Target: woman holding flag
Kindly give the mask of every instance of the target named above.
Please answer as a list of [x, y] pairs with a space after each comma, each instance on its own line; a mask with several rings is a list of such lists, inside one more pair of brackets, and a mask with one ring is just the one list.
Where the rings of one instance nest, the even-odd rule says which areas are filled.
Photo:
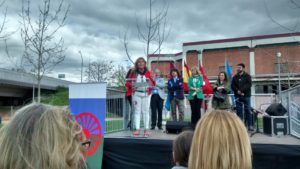
[[188, 80], [188, 100], [190, 101], [191, 109], [191, 124], [194, 129], [198, 121], [201, 117], [201, 114], [200, 110], [203, 99], [203, 92], [202, 88], [203, 84], [203, 79], [201, 75], [200, 75], [197, 67], [194, 67], [191, 69], [192, 75]]

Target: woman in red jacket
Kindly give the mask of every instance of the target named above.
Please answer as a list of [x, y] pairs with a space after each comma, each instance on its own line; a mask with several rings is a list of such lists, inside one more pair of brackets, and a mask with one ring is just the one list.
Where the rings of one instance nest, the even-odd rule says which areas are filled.
[[151, 76], [151, 72], [147, 69], [146, 64], [146, 60], [142, 57], [141, 57], [136, 60], [134, 70], [132, 70], [128, 77], [130, 79], [135, 79], [132, 81], [130, 80], [126, 82], [126, 85], [127, 89], [132, 89], [133, 94], [132, 96], [134, 112], [134, 127], [135, 129], [132, 136], [137, 137], [140, 135], [140, 122], [141, 114], [143, 114], [144, 120], [144, 136], [147, 137], [150, 135], [149, 130], [150, 115], [149, 108], [149, 97], [151, 93], [151, 87], [146, 87], [142, 85], [139, 85], [145, 82], [149, 82], [149, 85], [155, 85], [155, 81], [153, 80]]

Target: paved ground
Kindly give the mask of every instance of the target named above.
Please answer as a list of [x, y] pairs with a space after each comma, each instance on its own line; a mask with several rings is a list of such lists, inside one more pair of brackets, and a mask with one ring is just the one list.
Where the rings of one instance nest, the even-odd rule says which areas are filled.
[[[259, 133], [255, 134], [251, 137], [250, 136], [251, 135], [249, 132], [249, 137], [250, 137], [251, 143], [260, 144], [275, 144], [294, 145], [300, 145], [300, 139], [297, 138], [289, 135], [283, 136], [271, 136]], [[156, 131], [151, 131], [151, 136], [147, 139], [154, 139], [169, 140], [173, 140], [175, 139], [177, 135], [175, 134], [168, 134], [161, 130], [154, 130]], [[121, 131], [123, 132], [118, 132], [105, 134], [105, 137], [108, 138], [130, 138], [135, 139], [132, 135], [130, 131]], [[141, 132], [141, 136], [140, 138], [144, 138], [145, 137], [142, 137], [143, 133], [144, 132]]]

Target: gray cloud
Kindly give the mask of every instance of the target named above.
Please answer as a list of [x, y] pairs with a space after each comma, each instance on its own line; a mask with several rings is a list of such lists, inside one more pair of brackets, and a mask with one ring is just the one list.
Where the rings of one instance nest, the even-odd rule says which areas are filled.
[[[162, 53], [175, 52], [181, 51], [183, 42], [210, 40], [222, 38], [229, 38], [290, 32], [270, 20], [269, 15], [278, 22], [286, 27], [299, 31], [300, 27], [300, 9], [298, 8], [288, 0], [229, 0], [225, 1], [219, 0], [190, 0], [186, 1], [180, 0], [157, 0], [154, 6], [155, 10], [160, 9], [165, 2], [169, 5], [168, 22], [171, 28], [169, 37], [162, 47]], [[141, 24], [146, 17], [148, 9], [148, 0], [128, 0], [124, 1], [116, 0], [88, 0], [84, 1], [78, 0], [66, 0], [71, 6], [71, 10], [67, 19], [66, 26], [58, 32], [57, 37], [63, 37], [67, 48], [65, 61], [52, 71], [51, 75], [56, 76], [57, 73], [65, 73], [69, 79], [81, 80], [79, 76], [81, 59], [78, 50], [82, 51], [85, 63], [100, 59], [111, 59], [117, 64], [124, 63], [126, 57], [122, 42], [120, 38], [124, 33], [127, 28], [128, 32], [129, 49], [132, 56], [136, 58], [140, 56], [144, 56], [144, 44], [140, 42], [137, 35], [136, 20]], [[21, 29], [19, 23], [20, 19], [18, 15], [21, 9], [21, 0], [8, 0], [5, 4], [8, 8], [8, 19], [7, 30], [17, 30]], [[23, 48], [22, 42], [19, 31], [18, 31], [8, 40], [11, 53], [15, 55], [22, 54]], [[1, 41], [0, 46], [0, 57], [5, 58], [3, 44]], [[36, 6], [40, 1], [32, 0], [32, 9], [36, 10]], [[52, 3], [54, 7], [59, 1], [52, 0]], [[2, 67], [11, 67], [12, 65], [1, 64]], [[4, 11], [2, 6], [0, 12]]]

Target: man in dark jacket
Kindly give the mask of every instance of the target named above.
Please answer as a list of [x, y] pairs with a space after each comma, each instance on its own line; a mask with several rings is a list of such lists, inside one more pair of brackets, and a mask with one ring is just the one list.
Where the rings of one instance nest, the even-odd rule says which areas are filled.
[[241, 63], [237, 65], [237, 74], [233, 77], [231, 86], [234, 93], [235, 98], [237, 115], [245, 122], [247, 127], [248, 127], [248, 130], [253, 131], [253, 120], [251, 112], [251, 99], [250, 101], [251, 93], [251, 89], [252, 83], [251, 76], [247, 73], [245, 71], [245, 64]]

